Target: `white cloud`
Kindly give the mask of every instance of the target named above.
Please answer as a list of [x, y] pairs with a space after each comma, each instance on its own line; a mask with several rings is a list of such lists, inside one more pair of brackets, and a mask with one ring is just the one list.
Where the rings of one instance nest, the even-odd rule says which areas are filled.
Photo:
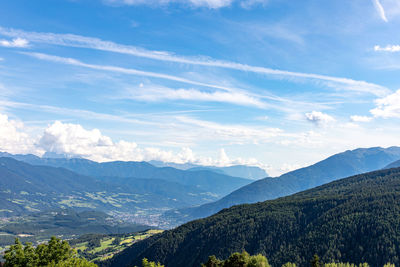
[[125, 68], [113, 66], [88, 64], [73, 58], [68, 58], [51, 55], [40, 53], [24, 52], [22, 53], [34, 57], [38, 59], [50, 61], [64, 64], [73, 65], [96, 70], [107, 71], [125, 74], [163, 79], [184, 83], [223, 90], [230, 91], [236, 90], [235, 89], [223, 86], [218, 85], [199, 82], [176, 76], [158, 73]]
[[305, 115], [307, 120], [317, 125], [325, 125], [329, 123], [337, 121], [333, 118], [333, 117], [327, 114], [317, 111], [313, 111], [309, 113], [306, 113]]
[[374, 5], [376, 10], [383, 21], [388, 22], [388, 20], [386, 16], [385, 11], [382, 5], [379, 0], [373, 0]]
[[372, 117], [364, 116], [354, 115], [350, 117], [351, 121], [356, 122], [368, 122], [372, 121], [373, 118]]
[[10, 41], [8, 40], [0, 40], [0, 46], [7, 47], [12, 47], [21, 48], [28, 47], [29, 43], [26, 39], [19, 38], [15, 38]]
[[110, 161], [114, 160], [137, 161], [143, 161], [158, 160], [166, 162], [183, 163], [192, 163], [205, 165], [228, 166], [235, 164], [250, 164], [255, 165], [259, 163], [254, 159], [230, 159], [222, 148], [218, 157], [214, 159], [207, 157], [198, 157], [191, 149], [186, 147], [182, 148], [180, 152], [167, 151], [152, 147], [140, 148], [136, 143], [124, 141], [113, 142], [110, 137], [103, 135], [98, 129], [88, 130], [84, 129], [81, 125], [77, 124], [64, 123], [57, 121], [45, 129], [43, 134], [38, 143], [39, 148], [47, 152], [52, 152], [60, 154], [66, 154], [71, 156], [82, 157], [97, 161]]
[[4, 61], [4, 58], [0, 57], [0, 61]]
[[169, 52], [161, 51], [152, 51], [133, 46], [123, 45], [108, 41], [104, 41], [100, 39], [70, 34], [38, 33], [4, 28], [0, 27], [0, 34], [11, 37], [22, 37], [32, 42], [44, 43], [72, 47], [76, 47], [93, 49], [124, 54], [156, 60], [196, 65], [229, 69], [247, 72], [251, 72], [260, 74], [277, 76], [293, 80], [293, 78], [299, 78], [319, 81], [323, 81], [326, 85], [337, 89], [354, 91], [364, 93], [368, 93], [381, 96], [389, 92], [388, 88], [375, 84], [346, 78], [307, 73], [295, 72], [268, 68], [243, 64], [234, 62], [218, 60], [206, 57], [187, 57], [179, 56]]
[[369, 111], [376, 117], [389, 118], [400, 118], [400, 89], [395, 92], [394, 93], [382, 98], [375, 100], [375, 103], [377, 107]]
[[87, 130], [78, 124], [64, 123], [57, 121], [47, 127], [43, 132], [40, 138], [34, 137], [26, 131], [26, 127], [20, 122], [10, 119], [5, 115], [0, 114], [0, 151], [5, 151], [11, 153], [31, 153], [40, 155], [46, 152], [51, 152], [59, 154], [64, 154], [75, 157], [81, 157], [101, 162], [117, 160], [132, 161], [143, 161], [158, 160], [166, 162], [183, 163], [191, 163], [204, 165], [223, 166], [228, 166], [236, 164], [245, 164], [262, 166], [255, 158], [246, 159], [238, 158], [232, 159], [228, 157], [224, 149], [220, 150], [219, 154], [216, 158], [197, 156], [190, 148], [184, 147], [178, 152], [168, 151], [153, 147], [140, 148], [135, 142], [122, 141], [115, 142], [109, 137], [104, 135], [97, 129]]
[[377, 44], [374, 48], [375, 51], [393, 52], [400, 52], [400, 45], [387, 45], [386, 47], [382, 47], [378, 45]]
[[211, 142], [218, 140], [221, 144], [223, 141], [231, 144], [255, 144], [273, 142], [275, 138], [290, 136], [281, 129], [270, 127], [253, 127], [240, 125], [224, 124], [192, 118], [187, 116], [176, 116], [175, 119], [180, 122], [187, 125], [185, 128], [189, 127], [195, 129], [198, 138], [200, 137]]
[[23, 123], [14, 120], [10, 120], [7, 115], [0, 114], [0, 151], [6, 151], [12, 153], [32, 153], [35, 151], [34, 142], [35, 144], [35, 139], [29, 136], [25, 131]]
[[254, 106], [260, 108], [265, 108], [268, 106], [264, 102], [243, 92], [235, 92], [217, 91], [211, 92], [194, 89], [174, 89], [162, 86], [146, 85], [140, 84], [139, 88], [127, 89], [123, 97], [126, 98], [138, 100], [151, 102], [169, 100], [187, 100], [196, 101], [219, 102], [228, 103], [245, 106]]
[[107, 150], [114, 145], [110, 138], [102, 135], [98, 129], [94, 129], [90, 131], [84, 129], [82, 126], [74, 124], [65, 124], [58, 121], [46, 128], [39, 142], [39, 146], [48, 152], [61, 153], [83, 156], [88, 156], [93, 153], [105, 154], [102, 150], [106, 149]]

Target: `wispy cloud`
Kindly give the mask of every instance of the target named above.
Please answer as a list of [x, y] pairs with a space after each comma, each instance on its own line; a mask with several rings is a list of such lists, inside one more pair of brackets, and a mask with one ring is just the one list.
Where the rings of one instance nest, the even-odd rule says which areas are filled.
[[[217, 9], [231, 6], [235, 0], [104, 0], [103, 2], [110, 5], [133, 5], [131, 6], [137, 5], [160, 6], [165, 6], [172, 3], [176, 3], [187, 6], [197, 8], [203, 7], [213, 9]], [[239, 0], [240, 6], [244, 8], [249, 8], [257, 4], [265, 4], [267, 0]]]
[[254, 106], [260, 108], [266, 108], [269, 106], [262, 101], [243, 92], [237, 92], [215, 91], [211, 92], [198, 90], [199, 89], [174, 89], [163, 86], [151, 85], [144, 85], [142, 82], [138, 87], [127, 89], [123, 96], [125, 98], [153, 102], [168, 100], [187, 100], [196, 101], [217, 102], [228, 103], [245, 106]]
[[256, 5], [260, 5], [265, 6], [268, 2], [268, 0], [244, 0], [246, 1], [242, 1], [240, 4], [241, 7], [247, 9], [251, 8]]
[[16, 39], [8, 40], [0, 40], [0, 46], [6, 47], [23, 48], [28, 47], [29, 43], [26, 39], [20, 38], [14, 38]]
[[84, 119], [90, 119], [106, 121], [112, 121], [116, 122], [136, 124], [149, 125], [155, 125], [148, 121], [141, 120], [125, 116], [121, 116], [103, 113], [95, 112], [87, 110], [81, 109], [74, 109], [48, 105], [35, 104], [20, 102], [5, 100], [0, 100], [0, 106], [9, 108], [14, 109], [22, 109], [34, 111], [40, 110], [46, 112], [54, 114], [65, 115], [76, 117]]
[[374, 46], [374, 48], [375, 51], [392, 52], [400, 52], [400, 45], [388, 45], [384, 47], [382, 47], [378, 45]]
[[195, 6], [196, 7], [201, 7], [205, 6], [206, 7], [215, 9], [224, 7], [229, 6], [232, 4], [233, 0], [189, 0], [191, 4]]
[[378, 0], [373, 0], [374, 5], [376, 10], [383, 21], [388, 22], [388, 20], [386, 16], [385, 10], [382, 5], [380, 1]]
[[216, 123], [216, 122], [202, 120], [186, 116], [176, 116], [176, 120], [182, 123], [196, 127], [197, 131], [199, 131], [202, 137], [204, 132], [204, 138], [211, 140], [222, 140], [231, 144], [253, 144], [273, 142], [274, 138], [285, 136], [290, 136], [283, 131], [283, 130], [279, 128], [269, 127], [253, 127], [241, 125]]
[[321, 81], [325, 82], [329, 86], [333, 86], [337, 88], [382, 96], [388, 93], [388, 89], [382, 86], [364, 81], [360, 81], [347, 78], [330, 76], [310, 73], [295, 72], [268, 68], [227, 61], [223, 61], [205, 57], [184, 57], [163, 51], [153, 51], [127, 45], [123, 45], [108, 41], [104, 41], [100, 39], [70, 34], [38, 33], [4, 28], [0, 27], [0, 34], [7, 36], [25, 38], [31, 42], [35, 42], [72, 47], [77, 47], [93, 49], [124, 54], [156, 60], [195, 65], [210, 67], [214, 67], [261, 74], [276, 76], [289, 79], [298, 78]]
[[85, 63], [76, 59], [56, 56], [41, 53], [29, 52], [20, 52], [23, 54], [31, 56], [41, 60], [45, 60], [53, 62], [61, 63], [71, 65], [78, 66], [91, 69], [114, 72], [119, 73], [140, 76], [156, 78], [163, 79], [189, 84], [206, 87], [230, 91], [234, 90], [233, 88], [211, 84], [199, 82], [183, 78], [177, 76], [158, 73], [154, 72], [144, 71], [113, 66], [103, 65], [97, 65]]
[[[133, 98], [150, 101], [157, 101], [171, 99], [180, 100], [191, 100], [217, 102], [222, 102], [240, 105], [251, 106], [267, 109], [267, 108], [279, 110], [288, 113], [292, 113], [297, 108], [302, 108], [312, 106], [319, 106], [324, 107], [324, 104], [301, 102], [303, 101], [296, 101], [272, 95], [261, 95], [253, 94], [241, 89], [207, 83], [199, 82], [176, 76], [158, 73], [105, 65], [97, 65], [85, 63], [76, 59], [62, 57], [40, 53], [30, 52], [20, 52], [27, 55], [43, 60], [97, 70], [114, 72], [123, 74], [164, 79], [209, 88], [218, 89], [218, 91], [211, 92], [203, 91], [196, 89], [173, 89], [161, 86], [150, 87], [145, 90], [138, 90], [129, 96]], [[275, 102], [281, 102], [277, 104], [268, 103], [264, 100], [271, 100]]]

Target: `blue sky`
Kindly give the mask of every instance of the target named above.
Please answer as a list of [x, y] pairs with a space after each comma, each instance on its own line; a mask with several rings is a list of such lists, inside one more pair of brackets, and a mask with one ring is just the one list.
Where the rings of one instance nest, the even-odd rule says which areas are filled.
[[0, 150], [16, 153], [32, 153], [40, 155], [51, 152], [74, 155], [100, 161], [117, 160], [161, 160], [181, 163], [188, 162], [213, 165], [248, 164], [261, 166], [273, 175], [316, 162], [334, 153], [359, 147], [399, 145], [400, 89], [400, 0], [311, 1], [267, 0], [52, 0], [31, 1], [13, 0], [0, 2]]

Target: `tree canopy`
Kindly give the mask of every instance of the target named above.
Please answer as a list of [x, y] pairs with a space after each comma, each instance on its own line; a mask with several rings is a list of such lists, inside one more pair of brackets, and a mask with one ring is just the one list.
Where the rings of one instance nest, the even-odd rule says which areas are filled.
[[48, 243], [41, 244], [35, 247], [28, 241], [24, 246], [17, 237], [13, 246], [12, 244], [9, 249], [5, 251], [4, 259], [5, 259], [4, 267], [37, 267], [41, 266], [52, 267], [67, 267], [71, 266], [78, 267], [95, 267], [98, 265], [91, 263], [84, 259], [76, 257], [76, 253], [70, 246], [67, 241], [63, 241], [53, 236]]
[[245, 251], [241, 252], [243, 253], [239, 253], [237, 252], [232, 254], [228, 259], [224, 260], [220, 260], [218, 259], [214, 256], [210, 256], [208, 260], [205, 264], [202, 264], [202, 267], [270, 267], [270, 266], [266, 257], [260, 254], [252, 256], [250, 255]]

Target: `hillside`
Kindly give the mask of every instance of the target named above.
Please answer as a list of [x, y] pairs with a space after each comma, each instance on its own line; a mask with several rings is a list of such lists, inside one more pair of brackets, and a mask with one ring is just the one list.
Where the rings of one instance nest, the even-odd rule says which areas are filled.
[[385, 169], [396, 168], [400, 167], [400, 160], [396, 160], [398, 161], [393, 162], [388, 165], [383, 168]]
[[290, 196], [260, 203], [241, 205], [226, 209], [213, 216], [192, 222], [137, 243], [109, 261], [106, 266], [125, 266], [138, 264], [145, 257], [151, 260], [160, 261], [168, 267], [198, 267], [201, 262], [205, 262], [208, 256], [213, 254], [220, 258], [227, 258], [232, 252], [245, 250], [252, 254], [262, 253], [267, 256], [273, 266], [278, 266], [289, 261], [305, 267], [316, 252], [324, 262], [367, 262], [374, 266], [382, 266], [389, 261], [398, 266], [400, 262], [400, 227], [400, 169], [390, 169], [363, 174], [340, 180]]
[[5, 152], [0, 155], [16, 158], [15, 159], [34, 165], [40, 165], [56, 167], [61, 167], [83, 175], [95, 177], [131, 177], [145, 179], [159, 179], [184, 185], [193, 186], [205, 192], [209, 192], [217, 197], [222, 197], [243, 186], [251, 183], [251, 180], [242, 178], [234, 177], [208, 170], [190, 171], [180, 170], [170, 167], [158, 168], [146, 162], [127, 162], [119, 161], [99, 163], [85, 159], [77, 158], [42, 158], [32, 155], [12, 155]]
[[163, 232], [163, 230], [152, 229], [143, 231], [131, 233], [119, 234], [87, 234], [83, 235], [76, 239], [68, 240], [68, 242], [71, 246], [77, 250], [79, 256], [84, 258], [93, 262], [106, 260], [112, 257], [119, 252], [120, 252], [135, 243], [145, 239], [155, 234]]
[[77, 212], [71, 209], [59, 209], [43, 212], [38, 212], [19, 217], [13, 217], [7, 220], [0, 221], [0, 247], [12, 244], [17, 236], [23, 242], [32, 242], [36, 244], [48, 239], [52, 236], [61, 236], [65, 239], [75, 238], [80, 235], [92, 233], [107, 234], [120, 234], [141, 231], [151, 228], [151, 227], [144, 225], [129, 223], [125, 223], [112, 217], [102, 212], [94, 211], [85, 211]]
[[254, 203], [289, 195], [298, 192], [312, 188], [338, 179], [358, 174], [381, 169], [390, 163], [400, 158], [400, 147], [381, 148], [377, 147], [376, 148], [360, 149], [346, 151], [332, 156], [311, 166], [299, 169], [285, 174], [277, 178], [267, 178], [256, 181], [235, 191], [221, 199], [212, 203], [208, 203], [198, 207], [188, 208], [172, 211], [165, 212], [165, 220], [173, 222], [172, 227], [191, 220], [208, 216], [217, 212], [224, 208], [243, 203]]
[[159, 213], [168, 209], [204, 203], [216, 199], [211, 194], [196, 187], [163, 180], [126, 178], [105, 178], [97, 179], [87, 176], [83, 176], [66, 169], [46, 166], [35, 166], [10, 158], [0, 158], [0, 216], [16, 216], [31, 212], [57, 208], [95, 209], [105, 211], [133, 213], [138, 210], [146, 215], [146, 211]]

